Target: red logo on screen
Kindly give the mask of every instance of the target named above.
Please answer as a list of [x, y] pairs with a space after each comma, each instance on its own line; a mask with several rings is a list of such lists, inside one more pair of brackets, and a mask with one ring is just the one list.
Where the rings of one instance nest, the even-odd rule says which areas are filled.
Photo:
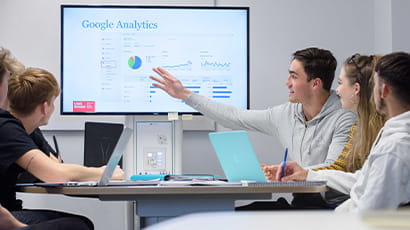
[[73, 101], [73, 112], [95, 112], [95, 101]]

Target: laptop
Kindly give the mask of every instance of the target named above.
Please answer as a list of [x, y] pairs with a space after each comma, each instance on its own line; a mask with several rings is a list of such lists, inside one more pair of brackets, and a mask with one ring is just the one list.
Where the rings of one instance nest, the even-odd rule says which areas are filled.
[[280, 181], [267, 181], [262, 170], [249, 138], [247, 132], [243, 131], [234, 131], [228, 132], [209, 133], [209, 137], [225, 174], [229, 182], [238, 182], [240, 181], [248, 186], [278, 186], [282, 187], [297, 186], [326, 186], [327, 181], [288, 181], [284, 182]]
[[231, 132], [223, 132], [209, 133], [209, 137], [224, 172], [226, 177], [229, 182], [247, 181], [262, 182], [267, 182], [251, 143], [246, 131], [233, 131]]
[[110, 181], [110, 177], [111, 178], [121, 158], [133, 131], [129, 128], [125, 128], [122, 132], [117, 143], [116, 144], [112, 154], [101, 177], [99, 181], [72, 181], [60, 183], [45, 183], [21, 184], [18, 186], [28, 186], [32, 185], [46, 187], [62, 187], [60, 186], [72, 187], [87, 186], [85, 187], [102, 186], [122, 186], [145, 185], [156, 185], [160, 182], [152, 181], [148, 181], [144, 182], [138, 181]]

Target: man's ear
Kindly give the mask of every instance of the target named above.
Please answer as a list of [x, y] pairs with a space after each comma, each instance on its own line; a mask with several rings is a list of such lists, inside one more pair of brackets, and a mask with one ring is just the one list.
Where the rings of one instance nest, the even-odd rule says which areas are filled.
[[322, 80], [319, 78], [315, 78], [311, 80], [313, 81], [313, 87], [316, 88], [321, 87], [323, 84]]
[[382, 83], [381, 88], [381, 93], [380, 97], [383, 98], [385, 98], [391, 94], [391, 90], [390, 86], [384, 83]]

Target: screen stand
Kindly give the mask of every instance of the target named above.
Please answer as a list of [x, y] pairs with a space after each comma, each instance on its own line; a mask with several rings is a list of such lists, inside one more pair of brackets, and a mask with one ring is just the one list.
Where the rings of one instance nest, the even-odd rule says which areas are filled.
[[133, 136], [127, 148], [127, 152], [124, 156], [123, 166], [127, 177], [136, 174], [182, 174], [182, 169], [181, 165], [182, 157], [182, 120], [175, 120], [169, 121], [167, 116], [127, 116], [126, 119], [125, 126], [133, 129]]
[[[125, 177], [129, 179], [131, 175], [138, 174], [155, 174], [159, 173], [182, 174], [182, 142], [183, 132], [181, 120], [169, 121], [167, 116], [126, 116], [125, 121], [125, 126], [134, 130], [131, 139], [128, 143], [126, 150], [123, 156], [123, 169], [125, 173]], [[127, 210], [129, 220], [128, 222], [129, 226], [134, 226], [134, 229], [140, 229], [140, 219], [136, 214], [136, 201], [128, 203]]]

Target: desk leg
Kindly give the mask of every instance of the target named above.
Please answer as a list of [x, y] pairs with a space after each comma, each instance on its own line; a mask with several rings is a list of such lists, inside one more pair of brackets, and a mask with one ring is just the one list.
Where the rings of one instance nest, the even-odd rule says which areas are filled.
[[160, 199], [146, 200], [141, 200], [136, 202], [136, 213], [140, 218], [140, 227], [142, 228], [161, 221], [174, 217], [190, 213], [200, 212], [221, 211], [234, 211], [234, 200], [220, 199], [185, 199], [181, 198], [176, 200], [170, 199], [164, 200]]
[[149, 225], [174, 217], [191, 213], [202, 212], [227, 211], [234, 211], [236, 200], [254, 200], [271, 199], [272, 195], [271, 193], [264, 194], [188, 194], [166, 195], [158, 195], [154, 196], [150, 195], [126, 196], [118, 195], [100, 196], [101, 200], [136, 200], [136, 213], [134, 213], [140, 217], [140, 227], [143, 228]]
[[140, 221], [139, 222], [140, 224], [139, 229], [142, 229], [149, 226], [160, 222], [166, 220], [173, 218], [174, 217], [140, 217]]
[[141, 199], [136, 202], [136, 213], [140, 218], [140, 227], [142, 228], [161, 221], [174, 217], [191, 213], [202, 212], [227, 211], [234, 211], [235, 207], [235, 200], [248, 199], [271, 199], [272, 195], [270, 194], [255, 194], [257, 195], [247, 194], [245, 198], [243, 195], [234, 195], [219, 195], [217, 196], [213, 195], [191, 196], [179, 196], [161, 198]]

